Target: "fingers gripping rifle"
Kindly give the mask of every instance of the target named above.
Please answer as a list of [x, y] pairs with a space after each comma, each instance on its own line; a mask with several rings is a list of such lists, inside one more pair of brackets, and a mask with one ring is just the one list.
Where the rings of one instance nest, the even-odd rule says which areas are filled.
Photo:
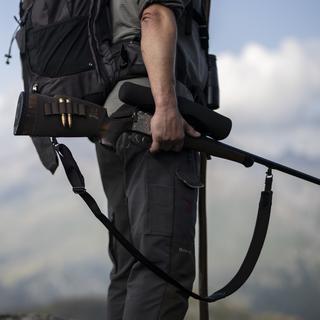
[[109, 147], [113, 148], [119, 136], [126, 131], [136, 131], [150, 136], [150, 119], [154, 109], [154, 103], [150, 89], [125, 82], [119, 93], [119, 97], [125, 104], [109, 118], [104, 108], [88, 102], [64, 96], [50, 97], [34, 94], [27, 97], [23, 95], [19, 100], [14, 128], [15, 135], [51, 136], [56, 151], [64, 167], [66, 174], [74, 192], [83, 199], [96, 217], [135, 258], [157, 275], [167, 282], [176, 287], [181, 294], [206, 302], [214, 302], [230, 295], [240, 288], [252, 273], [261, 252], [268, 228], [271, 209], [272, 195], [271, 187], [272, 183], [272, 169], [276, 169], [314, 183], [320, 185], [319, 179], [255, 155], [227, 145], [217, 141], [228, 136], [231, 129], [231, 120], [217, 113], [183, 98], [178, 98], [179, 109], [188, 122], [204, 134], [202, 138], [185, 137], [184, 146], [214, 156], [240, 163], [246, 167], [252, 166], [255, 162], [265, 165], [268, 169], [265, 184], [265, 189], [261, 194], [257, 219], [252, 239], [246, 256], [239, 270], [229, 283], [209, 296], [201, 296], [187, 289], [141, 254], [114, 226], [108, 218], [102, 213], [93, 197], [85, 190], [85, 182], [80, 170], [69, 149], [64, 145], [57, 142], [56, 137], [65, 136], [93, 136], [103, 144]]

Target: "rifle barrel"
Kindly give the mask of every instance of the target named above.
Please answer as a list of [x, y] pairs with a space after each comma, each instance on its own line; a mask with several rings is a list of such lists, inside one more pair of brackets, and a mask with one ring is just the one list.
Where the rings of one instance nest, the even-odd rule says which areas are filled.
[[305, 173], [283, 165], [256, 155], [245, 151], [231, 146], [227, 144], [221, 142], [215, 141], [214, 144], [216, 144], [227, 151], [229, 151], [233, 153], [238, 153], [247, 159], [251, 159], [253, 162], [258, 163], [267, 167], [268, 168], [276, 170], [296, 177], [307, 181], [315, 184], [320, 185], [320, 179], [316, 177], [309, 175]]

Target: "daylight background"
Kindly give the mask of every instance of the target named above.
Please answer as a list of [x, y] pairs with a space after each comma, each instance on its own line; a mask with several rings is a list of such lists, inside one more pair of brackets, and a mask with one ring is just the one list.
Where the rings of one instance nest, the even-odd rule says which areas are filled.
[[[106, 232], [77, 197], [72, 192], [61, 169], [53, 176], [42, 168], [29, 138], [12, 136], [12, 129], [17, 98], [22, 88], [20, 65], [17, 48], [14, 43], [12, 65], [6, 66], [4, 58], [0, 66], [0, 266], [0, 313], [33, 310], [49, 304], [51, 313], [75, 316], [70, 310], [81, 309], [86, 303], [102, 313], [100, 317], [84, 317], [84, 310], [78, 319], [103, 319], [103, 301], [107, 288], [110, 265], [106, 250], [108, 240]], [[320, 177], [319, 123], [320, 119], [320, 2], [316, 0], [268, 0], [246, 0], [240, 1], [222, 0], [213, 2], [210, 31], [211, 37], [210, 50], [218, 56], [221, 93], [221, 112], [233, 119], [233, 130], [226, 142]], [[217, 313], [220, 307], [232, 314], [231, 308], [248, 320], [252, 314], [265, 315], [266, 319], [293, 319], [318, 320], [320, 315], [320, 196], [319, 187], [276, 172], [274, 187], [275, 194], [270, 229], [262, 255], [252, 276], [244, 287], [231, 298], [217, 304]], [[258, 165], [251, 169], [214, 158], [209, 164], [208, 179], [209, 253], [210, 291], [215, 290], [229, 280], [243, 259], [253, 230], [259, 195], [264, 183], [264, 168]], [[105, 212], [107, 205], [101, 186], [93, 145], [84, 138], [67, 141], [86, 177], [87, 188], [97, 199]], [[0, 13], [0, 54], [5, 55], [16, 24], [12, 16], [17, 15], [18, 1], [7, 1]]]

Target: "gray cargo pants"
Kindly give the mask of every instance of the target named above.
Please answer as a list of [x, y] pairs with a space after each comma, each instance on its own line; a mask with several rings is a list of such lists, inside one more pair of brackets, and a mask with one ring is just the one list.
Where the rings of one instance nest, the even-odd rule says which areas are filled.
[[[149, 259], [185, 286], [191, 290], [195, 275], [194, 239], [195, 233], [197, 190], [199, 186], [198, 169], [198, 155], [190, 150], [184, 150], [178, 153], [172, 152], [161, 152], [153, 155], [148, 151], [149, 141], [140, 134], [133, 133], [129, 134], [125, 133], [118, 140], [116, 152], [111, 151], [100, 145], [96, 146], [99, 165], [104, 189], [108, 199], [109, 217], [126, 238], [135, 246]], [[179, 294], [176, 289], [159, 278], [137, 261], [110, 235], [109, 252], [113, 265], [110, 277], [111, 282], [108, 290], [107, 307], [107, 320], [114, 320], [178, 320], [183, 319], [188, 307], [188, 299]]]

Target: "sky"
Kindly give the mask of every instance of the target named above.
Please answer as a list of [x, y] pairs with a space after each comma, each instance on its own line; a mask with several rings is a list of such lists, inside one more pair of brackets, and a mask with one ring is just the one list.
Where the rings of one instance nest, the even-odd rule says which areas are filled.
[[[313, 0], [300, 1], [296, 0], [240, 1], [213, 1], [210, 29], [210, 51], [217, 54], [221, 95], [221, 112], [233, 119], [233, 130], [225, 142], [320, 177], [319, 121], [320, 114], [320, 2]], [[17, 297], [19, 290], [25, 304], [76, 295], [104, 294], [110, 266], [106, 252], [107, 235], [79, 200], [73, 195], [61, 169], [53, 177], [40, 167], [39, 161], [28, 138], [11, 136], [17, 96], [22, 89], [18, 51], [14, 43], [12, 65], [0, 64], [0, 142], [2, 146], [0, 154], [0, 312]], [[320, 247], [319, 188], [280, 173], [275, 173], [273, 213], [269, 232], [262, 256], [253, 275], [246, 286], [230, 301], [250, 305], [257, 304], [255, 297], [262, 297], [268, 306], [259, 304], [261, 309], [272, 308], [276, 311], [303, 315], [307, 320], [320, 313], [319, 307], [313, 297], [320, 293]], [[210, 289], [215, 289], [228, 279], [240, 264], [249, 243], [254, 222], [258, 198], [264, 182], [264, 167], [256, 166], [249, 170], [222, 160], [211, 160], [208, 166], [208, 188], [212, 193], [208, 199], [210, 256]], [[89, 189], [106, 212], [107, 205], [99, 179], [93, 146], [86, 140], [68, 141], [83, 171]], [[17, 1], [9, 1], [0, 13], [0, 55], [5, 54], [16, 25], [12, 15], [17, 15]], [[292, 301], [279, 306], [271, 297], [276, 293], [291, 297]], [[292, 292], [304, 292], [305, 283], [315, 288], [299, 300]], [[284, 283], [289, 280], [291, 285], [286, 292]]]
[[211, 35], [212, 41], [211, 46], [213, 51], [219, 52], [229, 50], [234, 52], [238, 52], [248, 43], [253, 42], [260, 43], [269, 48], [276, 48], [284, 38], [293, 37], [300, 39], [315, 38], [319, 38], [319, 18], [318, 13], [320, 9], [320, 1], [312, 0], [303, 1], [299, 0], [279, 0], [281, 1], [273, 0], [266, 1], [258, 0], [251, 0], [235, 1], [227, 0], [225, 1], [212, 1], [211, 28]]

